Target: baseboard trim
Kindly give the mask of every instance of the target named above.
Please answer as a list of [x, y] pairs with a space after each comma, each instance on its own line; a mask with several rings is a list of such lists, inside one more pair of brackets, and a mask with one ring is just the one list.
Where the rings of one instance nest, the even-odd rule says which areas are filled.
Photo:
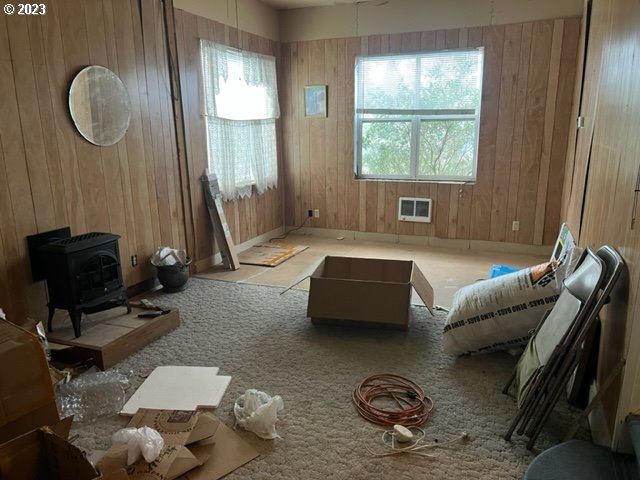
[[[481, 240], [448, 239], [433, 237], [355, 231], [319, 228], [313, 227], [304, 227], [297, 230], [296, 234], [315, 236], [325, 238], [338, 238], [352, 240], [373, 241], [380, 242], [429, 246], [441, 248], [463, 249], [467, 250], [515, 253], [537, 255], [548, 257], [552, 254], [553, 245], [533, 245]], [[296, 227], [287, 227], [288, 230]]]
[[470, 249], [480, 251], [496, 251], [510, 253], [532, 254], [550, 257], [553, 249], [553, 245], [533, 245], [503, 242], [476, 240], [471, 240], [471, 244]]
[[127, 297], [132, 298], [147, 292], [153, 289], [156, 285], [156, 280], [155, 276], [144, 280], [143, 281], [127, 287]]
[[[285, 227], [279, 227], [275, 229], [255, 237], [235, 246], [236, 253], [240, 253], [255, 245], [266, 242], [275, 237], [282, 236], [285, 232]], [[195, 273], [200, 273], [215, 265], [222, 264], [222, 254], [219, 252], [211, 256], [198, 260], [195, 264]]]

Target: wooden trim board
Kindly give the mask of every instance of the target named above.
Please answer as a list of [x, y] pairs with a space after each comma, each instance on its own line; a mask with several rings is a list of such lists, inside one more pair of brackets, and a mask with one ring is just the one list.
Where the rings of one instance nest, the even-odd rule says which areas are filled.
[[53, 332], [49, 333], [48, 338], [52, 351], [52, 359], [65, 363], [76, 363], [81, 361], [90, 360], [102, 370], [109, 368], [153, 341], [178, 327], [180, 322], [178, 309], [173, 309], [168, 313], [155, 318], [137, 318], [137, 314], [146, 310], [133, 308], [131, 313], [127, 314], [124, 306], [82, 317], [83, 334], [75, 339], [71, 324], [68, 317], [54, 319], [53, 326]]
[[239, 269], [239, 262], [231, 234], [224, 211], [221, 195], [217, 178], [215, 174], [206, 174], [201, 177], [204, 190], [206, 204], [212, 221], [215, 238], [221, 251], [224, 264], [233, 271]]

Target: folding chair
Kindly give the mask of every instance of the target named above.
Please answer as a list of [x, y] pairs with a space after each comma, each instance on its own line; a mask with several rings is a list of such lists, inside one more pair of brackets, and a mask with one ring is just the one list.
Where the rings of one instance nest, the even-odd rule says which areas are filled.
[[512, 383], [516, 381], [518, 404], [519, 409], [516, 416], [506, 434], [505, 439], [509, 440], [515, 428], [522, 419], [527, 420], [538, 399], [537, 396], [551, 378], [549, 374], [557, 359], [561, 355], [570, 340], [572, 326], [574, 331], [578, 322], [586, 316], [588, 310], [595, 301], [596, 293], [602, 281], [603, 265], [599, 258], [587, 248], [578, 260], [575, 271], [565, 281], [565, 285], [581, 278], [587, 287], [577, 290], [583, 294], [577, 298], [570, 289], [564, 288], [554, 306], [540, 323], [528, 343], [526, 348], [503, 391], [506, 395]]
[[[605, 266], [605, 276], [601, 291], [598, 295], [596, 302], [579, 330], [577, 335], [570, 346], [570, 350], [559, 367], [554, 379], [544, 397], [542, 402], [538, 407], [535, 415], [525, 433], [530, 438], [526, 448], [532, 448], [536, 439], [550, 415], [572, 374], [577, 367], [580, 359], [580, 352], [583, 347], [585, 339], [592, 326], [598, 319], [598, 315], [602, 307], [609, 301], [610, 295], [624, 267], [624, 261], [617, 251], [606, 245], [599, 249], [596, 253]], [[571, 288], [570, 284], [565, 284], [566, 288]]]
[[505, 436], [508, 441], [519, 423], [518, 434], [526, 433], [530, 438], [527, 447], [531, 449], [534, 443], [556, 402], [563, 388], [577, 364], [584, 339], [619, 275], [623, 264], [621, 257], [611, 247], [602, 247], [595, 255], [591, 249], [586, 249], [580, 258], [574, 273], [565, 280], [563, 289], [554, 307], [541, 322], [529, 342], [511, 377], [503, 389], [506, 394], [513, 381], [517, 383], [519, 409]]

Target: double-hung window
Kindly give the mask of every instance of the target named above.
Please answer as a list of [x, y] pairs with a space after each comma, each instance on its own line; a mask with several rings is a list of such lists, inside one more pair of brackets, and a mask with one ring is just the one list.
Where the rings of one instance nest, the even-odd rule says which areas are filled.
[[475, 48], [404, 54], [362, 56], [357, 58], [355, 73], [355, 116], [354, 121], [356, 178], [473, 182], [476, 176], [483, 65], [483, 48]]
[[254, 185], [259, 194], [277, 185], [277, 161], [275, 120], [280, 115], [277, 93], [275, 57], [235, 49], [203, 39], [201, 43], [201, 52], [209, 169], [217, 175], [222, 196], [225, 200], [250, 196]]

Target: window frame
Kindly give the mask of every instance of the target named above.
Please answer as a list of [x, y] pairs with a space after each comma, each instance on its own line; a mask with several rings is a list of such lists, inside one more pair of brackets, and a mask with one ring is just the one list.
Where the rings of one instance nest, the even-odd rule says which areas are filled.
[[[471, 48], [445, 49], [407, 53], [382, 54], [358, 56], [354, 70], [354, 163], [353, 167], [355, 179], [374, 180], [427, 181], [435, 183], [475, 183], [477, 178], [477, 170], [481, 113], [484, 64], [484, 47], [474, 47]], [[477, 109], [373, 109], [357, 108], [358, 96], [358, 82], [357, 63], [359, 58], [377, 58], [405, 56], [414, 55], [416, 59], [430, 54], [446, 52], [464, 52], [480, 51], [480, 97]], [[418, 175], [419, 159], [420, 128], [423, 121], [445, 121], [449, 120], [471, 120], [475, 121], [474, 136], [474, 147], [472, 167], [472, 172], [471, 176], [453, 175]], [[362, 169], [362, 139], [363, 123], [404, 122], [411, 122], [410, 159], [409, 175], [395, 175], [363, 174]], [[368, 114], [375, 114], [398, 115], [394, 118], [367, 119], [363, 117]]]

